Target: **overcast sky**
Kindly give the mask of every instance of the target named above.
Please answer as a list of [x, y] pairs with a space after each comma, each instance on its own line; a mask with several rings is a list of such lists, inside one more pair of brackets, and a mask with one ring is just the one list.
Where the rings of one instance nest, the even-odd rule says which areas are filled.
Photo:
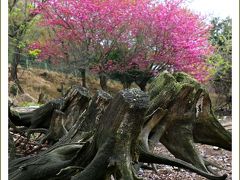
[[222, 18], [226, 18], [228, 16], [232, 17], [234, 14], [233, 15], [234, 5], [234, 0], [189, 0], [188, 7], [194, 11], [199, 12], [204, 15], [218, 17]]

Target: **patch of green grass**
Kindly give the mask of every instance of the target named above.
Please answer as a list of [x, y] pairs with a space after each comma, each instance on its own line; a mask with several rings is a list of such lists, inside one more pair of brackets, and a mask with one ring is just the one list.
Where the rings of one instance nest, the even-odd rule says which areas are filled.
[[44, 104], [32, 102], [21, 102], [21, 104], [20, 102], [18, 106], [24, 107], [35, 106], [41, 106]]

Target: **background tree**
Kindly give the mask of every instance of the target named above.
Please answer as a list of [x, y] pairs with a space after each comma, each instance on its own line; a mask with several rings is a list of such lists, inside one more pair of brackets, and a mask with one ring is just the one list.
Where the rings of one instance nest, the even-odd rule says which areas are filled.
[[48, 1], [38, 4], [38, 11], [43, 17], [42, 25], [50, 27], [54, 32], [54, 36], [40, 45], [42, 48], [40, 58], [44, 59], [59, 60], [66, 60], [72, 62], [78, 62], [77, 65], [84, 69], [91, 68], [100, 75], [100, 83], [103, 89], [106, 89], [106, 75], [115, 76], [123, 83], [125, 88], [134, 81], [144, 90], [148, 80], [158, 72], [168, 69], [175, 71], [183, 71], [189, 73], [202, 82], [206, 77], [208, 71], [205, 63], [205, 59], [211, 52], [211, 46], [208, 41], [208, 35], [209, 27], [203, 22], [203, 18], [182, 7], [184, 1], [166, 1], [159, 3], [143, 0], [134, 2], [132, 1], [119, 1], [115, 0], [97, 1], [86, 0], [81, 2], [71, 0], [65, 1]]
[[10, 0], [8, 3], [9, 7], [8, 11], [9, 15], [9, 30], [8, 34], [9, 38], [9, 53], [11, 65], [11, 79], [14, 81], [18, 82], [17, 71], [17, 67], [20, 61], [23, 50], [24, 46], [25, 47], [26, 43], [24, 39], [25, 34], [31, 23], [33, 19], [34, 15], [29, 12], [32, 8], [32, 7], [27, 0]]
[[[123, 38], [123, 34], [125, 31], [126, 23], [129, 24], [131, 18], [130, 13], [124, 14], [128, 7], [134, 3], [126, 2], [117, 3], [114, 1], [85, 1], [77, 2], [69, 0], [64, 2], [60, 1], [48, 1], [38, 4], [38, 11], [40, 11], [43, 18], [42, 25], [45, 26], [51, 27], [54, 32], [54, 37], [48, 40], [44, 43], [35, 43], [38, 47], [42, 48], [40, 58], [44, 60], [50, 57], [53, 60], [58, 60], [64, 59], [73, 62], [82, 69], [87, 69], [91, 62], [96, 62], [100, 65], [104, 64], [107, 55], [115, 46], [117, 39]], [[55, 42], [56, 46], [52, 46]]]
[[203, 18], [182, 7], [183, 1], [166, 1], [153, 7], [145, 6], [139, 6], [134, 12], [136, 19], [133, 24], [132, 31], [130, 31], [132, 36], [130, 45], [120, 46], [120, 53], [118, 49], [116, 59], [107, 64], [107, 70], [109, 68], [110, 73], [113, 77], [118, 78], [121, 82], [125, 81], [125, 85], [135, 81], [139, 85], [142, 90], [144, 90], [147, 83], [150, 78], [155, 76], [158, 73], [165, 70], [174, 71], [183, 71], [189, 73], [202, 82], [207, 79], [208, 70], [205, 61], [207, 57], [211, 54], [212, 48], [208, 41], [209, 33], [209, 26], [203, 22]]
[[28, 57], [28, 53], [29, 52], [25, 51], [27, 46], [29, 43], [37, 38], [39, 39], [43, 36], [42, 32], [40, 37], [40, 32], [42, 31], [41, 27], [36, 28], [36, 23], [37, 23], [39, 19], [37, 15], [34, 11], [36, 4], [34, 1], [30, 0], [9, 0], [8, 3], [8, 17], [9, 23], [8, 27], [9, 47], [9, 63], [11, 64], [10, 75], [10, 79], [16, 83], [21, 93], [23, 90], [19, 84], [19, 81], [17, 71], [18, 65], [20, 64], [21, 60], [25, 59]]
[[[211, 35], [210, 40], [212, 44], [216, 47], [215, 52], [209, 59], [209, 63], [214, 67], [210, 69], [213, 76], [211, 80], [211, 84], [212, 84], [214, 88], [216, 93], [225, 98], [224, 102], [217, 105], [220, 107], [216, 107], [217, 110], [225, 108], [225, 109], [230, 110], [231, 108], [231, 101], [232, 95], [231, 97], [232, 75], [232, 69], [231, 71], [232, 65], [232, 21], [228, 16], [226, 19], [214, 18], [210, 21], [213, 27], [211, 31]], [[223, 98], [218, 98], [221, 99]]]

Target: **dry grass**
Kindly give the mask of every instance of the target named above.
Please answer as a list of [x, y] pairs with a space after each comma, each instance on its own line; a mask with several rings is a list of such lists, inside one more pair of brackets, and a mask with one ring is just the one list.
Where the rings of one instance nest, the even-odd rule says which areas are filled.
[[[56, 98], [61, 97], [61, 93], [56, 90], [61, 87], [62, 83], [65, 91], [69, 88], [74, 85], [81, 84], [81, 78], [79, 77], [74, 77], [73, 75], [69, 75], [57, 72], [42, 70], [44, 69], [22, 69], [20, 68], [18, 72], [20, 83], [25, 92], [32, 96], [34, 98], [38, 99], [38, 97], [41, 92], [47, 95], [48, 99], [52, 99]], [[87, 87], [93, 95], [98, 89], [101, 89], [99, 84], [99, 78], [96, 77], [92, 75], [87, 77]], [[122, 85], [116, 81], [108, 80], [109, 93], [114, 94], [118, 91], [122, 89]]]
[[[26, 69], [19, 68], [18, 74], [20, 82], [21, 85], [25, 92], [29, 94], [31, 96], [36, 99], [38, 99], [39, 95], [41, 92], [47, 95], [47, 99], [49, 99], [49, 100], [61, 97], [61, 93], [57, 91], [57, 88], [60, 88], [62, 82], [65, 91], [72, 86], [75, 85], [81, 84], [81, 78], [79, 77], [74, 77], [73, 75], [69, 75], [57, 72], [44, 70], [45, 69], [39, 69], [31, 68], [26, 70]], [[101, 89], [100, 86], [99, 78], [93, 75], [88, 75], [87, 78], [87, 87], [93, 95], [98, 89]], [[117, 92], [122, 89], [122, 85], [118, 82], [117, 81], [109, 80], [108, 83], [109, 91], [111, 94], [115, 94]], [[214, 108], [218, 107], [218, 105], [223, 103], [225, 99], [215, 93], [210, 91], [210, 95], [213, 105]], [[137, 87], [137, 86], [134, 82], [131, 87]], [[11, 86], [11, 82], [10, 81], [9, 86], [10, 87]], [[148, 86], [147, 84], [147, 90], [148, 88], [149, 84]]]

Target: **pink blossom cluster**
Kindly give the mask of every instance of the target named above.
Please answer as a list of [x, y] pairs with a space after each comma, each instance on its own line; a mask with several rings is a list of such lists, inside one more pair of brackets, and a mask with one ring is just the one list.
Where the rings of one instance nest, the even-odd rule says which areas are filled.
[[[123, 72], [133, 68], [137, 68], [141, 70], [147, 69], [152, 65], [164, 64], [172, 65], [175, 71], [183, 71], [192, 75], [200, 81], [204, 81], [208, 76], [208, 67], [205, 61], [206, 57], [210, 55], [213, 49], [208, 40], [210, 26], [204, 23], [204, 19], [200, 15], [192, 13], [189, 9], [185, 8], [183, 0], [166, 0], [162, 2], [150, 0], [52, 0], [48, 0], [37, 4], [36, 12], [42, 15], [41, 26], [45, 26], [52, 29], [55, 33], [51, 37], [44, 42], [35, 42], [30, 48], [34, 47], [41, 49], [40, 59], [49, 59], [64, 60], [66, 53], [73, 54], [78, 50], [80, 56], [87, 56], [94, 55], [95, 61], [92, 70], [98, 72], [102, 71], [111, 72], [117, 70]], [[121, 61], [107, 58], [109, 53], [118, 49], [123, 49], [122, 57]], [[79, 61], [84, 58], [78, 58]]]

